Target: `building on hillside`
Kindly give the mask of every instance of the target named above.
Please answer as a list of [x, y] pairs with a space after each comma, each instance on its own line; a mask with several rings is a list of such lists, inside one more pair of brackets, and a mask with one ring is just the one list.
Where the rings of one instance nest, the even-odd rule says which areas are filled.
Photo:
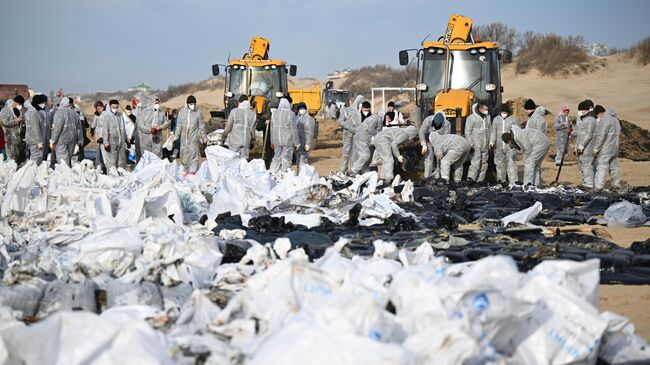
[[327, 75], [327, 78], [331, 80], [336, 79], [340, 79], [346, 77], [350, 72], [350, 70], [349, 69], [345, 69], [343, 70], [337, 70]]
[[142, 82], [142, 83], [136, 85], [129, 88], [128, 91], [132, 92], [135, 91], [149, 92], [151, 89], [150, 85], [146, 82]]
[[30, 90], [27, 85], [21, 84], [0, 84], [0, 101], [4, 101], [8, 99], [13, 99], [17, 95], [21, 95], [27, 99], [30, 95]]
[[594, 43], [592, 44], [587, 44], [583, 45], [583, 48], [588, 55], [592, 56], [603, 57], [609, 55], [610, 53], [609, 47], [607, 45]]

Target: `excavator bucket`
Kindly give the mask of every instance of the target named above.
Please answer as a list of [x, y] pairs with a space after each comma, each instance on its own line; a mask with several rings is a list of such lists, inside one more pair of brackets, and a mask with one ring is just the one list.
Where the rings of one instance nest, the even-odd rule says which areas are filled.
[[248, 55], [251, 59], [256, 60], [263, 60], [268, 59], [268, 55], [270, 48], [270, 42], [264, 38], [258, 37], [253, 37], [251, 41], [249, 50]]
[[470, 32], [471, 34], [472, 21], [471, 19], [458, 14], [454, 14], [450, 16], [448, 24], [444, 36], [444, 42], [445, 44], [458, 42], [465, 43], [469, 42]]

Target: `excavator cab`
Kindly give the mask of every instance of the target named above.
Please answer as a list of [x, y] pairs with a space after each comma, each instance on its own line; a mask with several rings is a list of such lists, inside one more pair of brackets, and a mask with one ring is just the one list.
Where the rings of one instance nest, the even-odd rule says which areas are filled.
[[[287, 68], [285, 64], [281, 62], [243, 62], [231, 61], [229, 65], [225, 66], [226, 79], [225, 83], [224, 100], [224, 104], [227, 110], [232, 109], [233, 105], [239, 100], [242, 95], [246, 95], [251, 102], [255, 100], [258, 114], [264, 113], [264, 106], [270, 103], [278, 103], [280, 98], [288, 95], [288, 88], [287, 75], [295, 74], [295, 66], [291, 66]], [[212, 70], [218, 69], [219, 65], [214, 65]]]
[[339, 102], [343, 103], [345, 107], [349, 106], [349, 90], [331, 89], [326, 89], [324, 99], [323, 97], [324, 102], [329, 103], [330, 101], [335, 104]]
[[273, 154], [268, 131], [265, 121], [271, 119], [271, 104], [278, 105], [281, 98], [289, 95], [289, 90], [287, 77], [296, 75], [298, 68], [294, 65], [287, 65], [285, 61], [269, 58], [270, 42], [264, 38], [253, 37], [248, 50], [241, 59], [230, 59], [227, 65], [216, 64], [212, 66], [212, 72], [214, 76], [218, 76], [222, 67], [225, 72], [224, 99], [224, 110], [220, 112], [211, 112], [211, 116], [217, 120], [225, 123], [231, 110], [235, 108], [241, 97], [245, 96], [250, 102], [257, 114], [256, 130], [264, 132], [264, 151], [261, 157], [265, 160], [268, 168]]
[[280, 99], [288, 95], [288, 88], [287, 75], [295, 76], [298, 68], [294, 65], [287, 65], [283, 60], [272, 60], [268, 58], [270, 42], [260, 37], [253, 37], [248, 52], [240, 59], [230, 59], [228, 65], [221, 65], [217, 64], [212, 66], [212, 74], [217, 77], [220, 73], [220, 67], [225, 68], [224, 113], [226, 119], [230, 110], [235, 107], [241, 96], [245, 95], [255, 106], [258, 116], [258, 120], [265, 120], [270, 118], [270, 104], [278, 104]]
[[450, 121], [453, 133], [464, 134], [465, 119], [472, 113], [471, 106], [480, 100], [485, 101], [492, 110], [501, 104], [503, 88], [501, 84], [500, 63], [510, 63], [513, 57], [510, 51], [499, 49], [499, 44], [492, 42], [476, 42], [471, 33], [471, 19], [458, 15], [451, 15], [445, 34], [437, 41], [423, 42], [422, 47], [414, 50], [404, 50], [399, 53], [400, 65], [407, 65], [409, 61], [408, 51], [416, 51], [417, 63], [416, 102], [420, 112], [420, 121], [427, 117], [431, 108], [436, 112], [442, 110]]

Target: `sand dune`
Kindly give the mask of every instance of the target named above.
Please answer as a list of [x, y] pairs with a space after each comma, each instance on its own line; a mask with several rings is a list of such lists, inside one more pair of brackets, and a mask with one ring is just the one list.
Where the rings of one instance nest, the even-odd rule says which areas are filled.
[[650, 129], [650, 106], [647, 101], [647, 97], [650, 93], [650, 64], [642, 67], [626, 58], [626, 54], [620, 54], [607, 57], [607, 66], [592, 73], [565, 77], [542, 77], [537, 71], [522, 75], [515, 76], [515, 64], [506, 65], [502, 71], [504, 89], [504, 100], [519, 97], [526, 97], [533, 98], [537, 104], [545, 106], [552, 113], [556, 114], [564, 103], [570, 106], [572, 116], [576, 113], [578, 102], [587, 98], [591, 99], [597, 104], [617, 110], [620, 118], [630, 121], [646, 129]]

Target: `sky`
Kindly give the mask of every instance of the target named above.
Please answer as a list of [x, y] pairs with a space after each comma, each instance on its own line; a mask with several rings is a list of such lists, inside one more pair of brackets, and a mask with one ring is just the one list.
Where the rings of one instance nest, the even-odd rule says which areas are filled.
[[562, 1], [486, 0], [250, 0], [246, 1], [194, 0], [22, 0], [3, 2], [0, 13], [0, 41], [4, 46], [0, 52], [0, 83], [25, 83], [41, 93], [62, 88], [68, 93], [124, 90], [145, 80], [154, 88], [164, 89], [169, 85], [205, 80], [211, 76], [211, 64], [226, 63], [229, 55], [233, 58], [241, 57], [247, 49], [252, 36], [261, 36], [271, 41], [270, 56], [298, 66], [298, 77], [324, 78], [327, 73], [340, 69], [382, 64], [398, 67], [398, 50], [418, 47], [424, 38], [437, 39], [444, 32], [449, 15], [456, 13], [471, 17], [475, 24], [502, 22], [518, 30], [583, 36], [587, 42], [627, 48], [650, 35], [650, 22], [646, 22], [650, 9], [650, 1], [640, 0], [613, 1], [595, 0]]

